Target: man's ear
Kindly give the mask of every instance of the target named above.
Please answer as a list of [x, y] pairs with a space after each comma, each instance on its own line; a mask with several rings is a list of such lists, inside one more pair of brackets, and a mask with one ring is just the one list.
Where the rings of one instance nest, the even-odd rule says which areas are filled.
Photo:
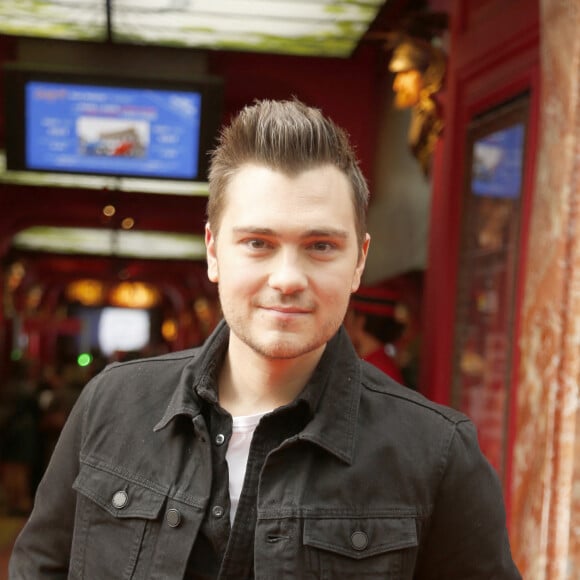
[[219, 280], [219, 273], [217, 257], [216, 239], [211, 229], [211, 226], [208, 221], [205, 226], [205, 241], [206, 249], [207, 269], [208, 277], [211, 282], [217, 283]]
[[351, 286], [351, 293], [354, 293], [359, 288], [367, 257], [370, 243], [370, 236], [367, 232], [359, 254], [358, 263], [357, 263]]

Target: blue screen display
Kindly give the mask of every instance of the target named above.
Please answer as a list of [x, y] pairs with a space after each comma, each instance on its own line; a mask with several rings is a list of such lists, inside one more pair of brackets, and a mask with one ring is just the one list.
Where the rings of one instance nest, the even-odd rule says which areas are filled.
[[524, 125], [520, 123], [505, 129], [495, 132], [476, 141], [473, 150], [472, 179], [471, 187], [474, 195], [514, 199], [519, 197], [521, 192], [524, 148]]
[[26, 84], [26, 165], [34, 170], [180, 179], [195, 179], [199, 173], [198, 163], [202, 99], [200, 93], [160, 89], [115, 87], [31, 81]]

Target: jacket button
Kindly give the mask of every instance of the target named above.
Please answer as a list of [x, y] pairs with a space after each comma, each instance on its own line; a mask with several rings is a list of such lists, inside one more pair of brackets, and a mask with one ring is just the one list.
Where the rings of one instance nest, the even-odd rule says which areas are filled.
[[215, 441], [216, 445], [221, 446], [225, 441], [225, 436], [221, 433], [216, 436]]
[[221, 518], [224, 514], [225, 511], [223, 507], [219, 505], [215, 505], [214, 507], [213, 505], [212, 512], [213, 516], [217, 518]]
[[127, 505], [128, 501], [128, 495], [124, 490], [119, 490], [113, 495], [112, 500], [112, 505], [117, 509], [122, 509]]
[[351, 544], [354, 549], [358, 551], [361, 551], [367, 548], [368, 544], [368, 537], [366, 533], [362, 531], [354, 531], [351, 536]]
[[167, 523], [170, 527], [175, 528], [179, 526], [181, 522], [181, 514], [179, 510], [172, 508], [167, 510], [165, 517]]

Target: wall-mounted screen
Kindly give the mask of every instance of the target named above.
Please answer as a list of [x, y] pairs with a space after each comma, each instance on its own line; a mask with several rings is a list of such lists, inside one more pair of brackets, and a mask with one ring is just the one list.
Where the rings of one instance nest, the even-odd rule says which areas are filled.
[[208, 150], [212, 148], [221, 120], [222, 84], [217, 80], [208, 78], [187, 83], [103, 77], [8, 68], [7, 73], [6, 117], [7, 121], [6, 152], [8, 169], [34, 171], [76, 173], [132, 177], [206, 181]]
[[107, 356], [110, 356], [117, 351], [129, 352], [142, 350], [150, 342], [150, 316], [146, 310], [106, 307], [101, 312], [98, 327], [98, 342], [101, 352]]
[[78, 352], [99, 352], [107, 357], [111, 357], [117, 352], [135, 352], [146, 348], [152, 341], [156, 342], [159, 331], [154, 324], [156, 317], [151, 311], [144, 309], [113, 307], [94, 308], [75, 305], [71, 307], [71, 315], [81, 321], [81, 331], [77, 338], [77, 345]]
[[511, 126], [481, 137], [473, 143], [473, 153], [471, 187], [474, 195], [502, 198], [517, 198], [521, 192], [525, 127], [524, 123], [517, 123]]

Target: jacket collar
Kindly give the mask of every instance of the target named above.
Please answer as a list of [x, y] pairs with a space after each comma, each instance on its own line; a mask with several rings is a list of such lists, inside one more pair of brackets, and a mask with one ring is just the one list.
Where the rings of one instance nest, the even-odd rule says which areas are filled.
[[353, 462], [361, 390], [360, 369], [360, 361], [345, 330], [342, 326], [337, 334], [331, 339], [313, 376], [302, 393], [307, 396], [310, 392], [319, 397], [317, 408], [311, 408], [314, 417], [297, 437], [312, 442], [349, 464]]
[[[312, 419], [298, 435], [299, 439], [310, 441], [348, 463], [352, 462], [355, 444], [361, 385], [360, 376], [360, 362], [345, 331], [342, 326], [337, 334], [330, 340], [313, 375], [297, 399], [308, 405]], [[196, 350], [193, 360], [185, 366], [177, 386], [163, 416], [154, 428], [155, 431], [163, 430], [176, 415], [186, 415], [193, 418], [201, 413], [202, 399], [213, 404], [217, 403], [216, 381], [217, 373], [227, 349], [229, 338], [229, 329], [223, 320], [202, 347]]]
[[225, 322], [221, 321], [213, 332], [207, 339], [203, 346], [193, 351], [193, 359], [184, 367], [178, 383], [162, 418], [154, 427], [154, 431], [162, 430], [178, 415], [186, 415], [193, 418], [201, 413], [203, 399], [211, 403], [217, 403], [216, 381], [217, 371], [226, 352], [229, 341], [229, 330]]

